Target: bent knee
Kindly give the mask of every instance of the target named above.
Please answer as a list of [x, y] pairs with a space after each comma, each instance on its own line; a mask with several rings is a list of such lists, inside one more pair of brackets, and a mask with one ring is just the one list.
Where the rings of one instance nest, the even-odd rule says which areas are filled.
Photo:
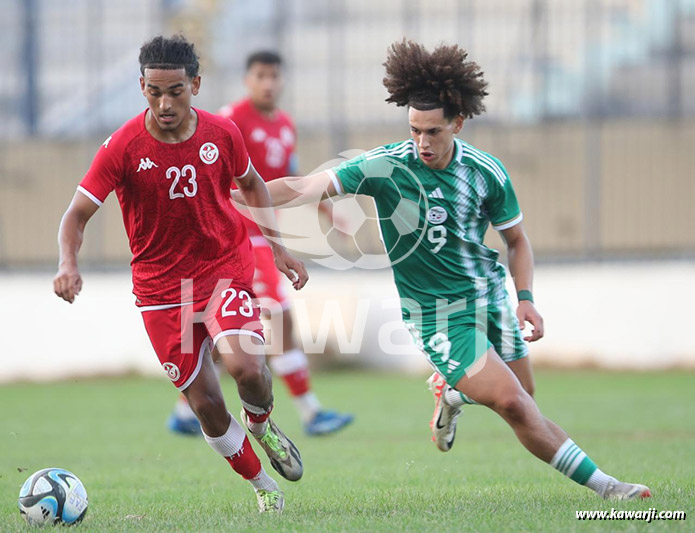
[[519, 421], [525, 418], [529, 406], [529, 402], [534, 402], [531, 397], [525, 390], [520, 389], [501, 394], [494, 403], [493, 409], [499, 413], [504, 419], [512, 421]]
[[264, 382], [265, 382], [268, 376], [268, 371], [265, 363], [250, 360], [243, 364], [239, 364], [230, 369], [230, 373], [237, 383], [239, 385], [252, 387]]
[[199, 419], [206, 420], [214, 420], [222, 414], [226, 414], [226, 408], [224, 398], [220, 395], [206, 393], [187, 398], [191, 407], [191, 408]]

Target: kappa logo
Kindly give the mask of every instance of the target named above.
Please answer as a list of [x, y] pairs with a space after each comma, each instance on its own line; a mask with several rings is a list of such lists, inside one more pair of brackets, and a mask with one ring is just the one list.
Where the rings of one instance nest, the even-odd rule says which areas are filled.
[[112, 138], [112, 136], [110, 136], [103, 142], [102, 146], [105, 148], [108, 148], [108, 145]]
[[180, 371], [178, 367], [174, 364], [170, 362], [168, 362], [161, 365], [166, 372], [171, 381], [175, 382], [179, 379], [180, 375]]
[[214, 143], [210, 142], [205, 142], [201, 147], [199, 151], [199, 155], [202, 162], [206, 164], [210, 165], [216, 162], [219, 156], [219, 149]]
[[142, 170], [149, 170], [154, 167], [158, 169], [158, 165], [157, 165], [148, 157], [146, 158], [142, 158], [141, 157], [139, 166], [137, 172], [139, 172]]

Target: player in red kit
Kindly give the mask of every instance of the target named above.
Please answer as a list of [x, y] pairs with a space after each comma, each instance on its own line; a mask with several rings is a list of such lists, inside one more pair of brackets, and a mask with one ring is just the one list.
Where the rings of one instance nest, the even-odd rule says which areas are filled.
[[[274, 468], [285, 478], [296, 482], [303, 473], [300, 453], [269, 417], [273, 406], [272, 381], [265, 361], [263, 332], [253, 290], [254, 257], [243, 218], [230, 203], [230, 190], [234, 182], [249, 203], [257, 207], [271, 206], [267, 189], [251, 163], [240, 132], [233, 122], [191, 107], [191, 99], [200, 88], [199, 63], [193, 46], [179, 35], [169, 39], [157, 37], [140, 48], [141, 88], [149, 109], [130, 120], [103, 142], [62, 220], [59, 232], [60, 264], [53, 284], [56, 294], [72, 304], [83, 283], [76, 263], [85, 225], [112, 190], [116, 192], [133, 256], [131, 263], [134, 294], [156, 354], [173, 384], [183, 393], [200, 421], [206, 441], [255, 489], [260, 511], [281, 511], [285, 497], [275, 481], [264, 471], [243, 429], [227, 409], [211, 357], [220, 358], [237, 383], [244, 424], [267, 453]], [[261, 209], [264, 230], [273, 240], [272, 250], [277, 267], [292, 280], [296, 290], [306, 284], [307, 276], [303, 264], [289, 255], [280, 244], [272, 210]]]
[[[217, 114], [234, 121], [243, 136], [248, 152], [254, 167], [265, 181], [296, 174], [298, 170], [295, 150], [296, 130], [293, 122], [288, 114], [276, 107], [282, 88], [282, 60], [278, 54], [268, 51], [259, 51], [247, 57], [245, 83], [248, 94], [247, 98], [222, 108]], [[253, 286], [258, 296], [272, 305], [264, 305], [266, 313], [281, 312], [281, 319], [272, 323], [282, 325], [282, 352], [270, 353], [269, 364], [274, 373], [282, 378], [292, 396], [307, 434], [320, 435], [340, 430], [353, 420], [353, 416], [323, 409], [310, 387], [308, 360], [303, 351], [297, 346], [293, 333], [293, 326], [290, 304], [279, 272], [275, 265], [271, 246], [256, 223], [249, 218], [245, 218], [253, 249], [256, 265]], [[169, 428], [177, 432], [195, 434], [199, 431], [198, 422], [182, 397], [168, 421]]]

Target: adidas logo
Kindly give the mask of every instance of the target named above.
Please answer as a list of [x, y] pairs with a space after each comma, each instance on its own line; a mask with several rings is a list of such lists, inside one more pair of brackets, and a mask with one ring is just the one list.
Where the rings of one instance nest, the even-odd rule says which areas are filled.
[[438, 187], [428, 195], [429, 198], [438, 199], [443, 199], [444, 197], [443, 193], [439, 187]]
[[460, 362], [455, 361], [451, 359], [450, 359], [447, 366], [447, 372], [450, 374], [460, 366]]
[[158, 165], [157, 165], [152, 161], [148, 158], [142, 158], [141, 157], [139, 166], [137, 172], [139, 172], [142, 170], [148, 170], [154, 167], [158, 168]]

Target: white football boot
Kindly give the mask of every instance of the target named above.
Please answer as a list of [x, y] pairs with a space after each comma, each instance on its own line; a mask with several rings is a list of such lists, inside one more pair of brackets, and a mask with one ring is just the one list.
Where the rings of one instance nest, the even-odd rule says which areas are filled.
[[451, 406], [447, 404], [444, 397], [444, 393], [450, 388], [445, 381], [438, 373], [434, 373], [427, 381], [430, 391], [432, 391], [434, 397], [435, 405], [433, 416], [430, 422], [430, 426], [432, 433], [432, 440], [440, 451], [447, 452], [452, 448], [455, 437], [457, 419], [462, 412], [460, 408]]
[[651, 497], [651, 492], [649, 488], [640, 484], [634, 484], [617, 481], [613, 482], [609, 482], [602, 496], [606, 499], [617, 500], [625, 500], [642, 499]]

